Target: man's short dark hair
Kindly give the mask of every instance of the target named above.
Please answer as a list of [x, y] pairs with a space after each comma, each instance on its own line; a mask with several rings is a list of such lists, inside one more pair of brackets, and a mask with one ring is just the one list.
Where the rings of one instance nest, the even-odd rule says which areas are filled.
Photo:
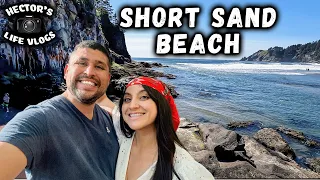
[[92, 40], [86, 40], [84, 41], [83, 41], [76, 45], [73, 52], [74, 52], [79, 49], [82, 48], [89, 48], [95, 50], [97, 50], [101, 52], [106, 55], [109, 61], [108, 62], [109, 67], [109, 71], [111, 71], [111, 67], [113, 62], [113, 58], [111, 57], [111, 53], [108, 48], [105, 48], [104, 46], [97, 42]]

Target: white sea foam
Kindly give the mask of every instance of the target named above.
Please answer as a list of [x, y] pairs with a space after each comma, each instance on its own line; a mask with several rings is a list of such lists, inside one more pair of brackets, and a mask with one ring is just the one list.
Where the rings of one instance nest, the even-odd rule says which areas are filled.
[[[248, 64], [240, 62], [236, 62], [234, 63], [212, 64], [187, 63], [179, 63], [174, 67], [181, 69], [204, 70], [210, 70], [224, 72], [246, 73], [269, 74], [295, 75], [303, 75], [307, 74], [320, 73], [320, 64], [312, 64], [314, 63], [306, 64], [292, 64], [270, 63], [262, 64], [258, 63]], [[309, 71], [306, 70], [309, 69]]]
[[156, 61], [149, 60], [145, 60], [142, 62], [153, 63]]

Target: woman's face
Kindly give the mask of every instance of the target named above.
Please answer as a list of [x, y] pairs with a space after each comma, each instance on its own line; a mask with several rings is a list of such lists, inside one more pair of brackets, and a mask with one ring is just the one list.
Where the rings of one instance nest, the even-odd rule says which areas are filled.
[[157, 107], [155, 103], [144, 89], [142, 85], [132, 85], [126, 89], [123, 102], [122, 109], [122, 115], [124, 120], [129, 126], [132, 130], [140, 130], [149, 127], [153, 127], [157, 114]]

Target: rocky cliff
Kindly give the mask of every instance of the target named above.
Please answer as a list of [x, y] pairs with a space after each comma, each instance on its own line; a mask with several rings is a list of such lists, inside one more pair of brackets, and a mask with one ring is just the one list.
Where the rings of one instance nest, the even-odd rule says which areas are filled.
[[305, 44], [292, 45], [286, 48], [280, 47], [274, 47], [270, 48], [267, 50], [260, 50], [253, 54], [248, 57], [245, 57], [240, 60], [243, 61], [256, 61], [277, 62], [299, 62], [316, 63], [320, 63], [320, 40], [317, 41]]
[[107, 40], [109, 44], [109, 47], [113, 55], [115, 62], [119, 64], [124, 64], [124, 62], [131, 62], [131, 57], [127, 51], [125, 39], [123, 31], [121, 30], [119, 26], [115, 25], [112, 23], [110, 21], [108, 14], [103, 14], [101, 17], [101, 22], [104, 22], [101, 24], [103, 33]]

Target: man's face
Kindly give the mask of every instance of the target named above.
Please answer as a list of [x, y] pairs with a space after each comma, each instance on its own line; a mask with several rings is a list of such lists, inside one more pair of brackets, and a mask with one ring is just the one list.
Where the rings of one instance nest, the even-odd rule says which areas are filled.
[[101, 51], [88, 48], [80, 48], [73, 52], [69, 61], [64, 70], [65, 75], [64, 76], [67, 86], [67, 90], [72, 94], [74, 98], [81, 102], [85, 104], [92, 104], [105, 93], [110, 81], [110, 76], [107, 56], [102, 53]]

